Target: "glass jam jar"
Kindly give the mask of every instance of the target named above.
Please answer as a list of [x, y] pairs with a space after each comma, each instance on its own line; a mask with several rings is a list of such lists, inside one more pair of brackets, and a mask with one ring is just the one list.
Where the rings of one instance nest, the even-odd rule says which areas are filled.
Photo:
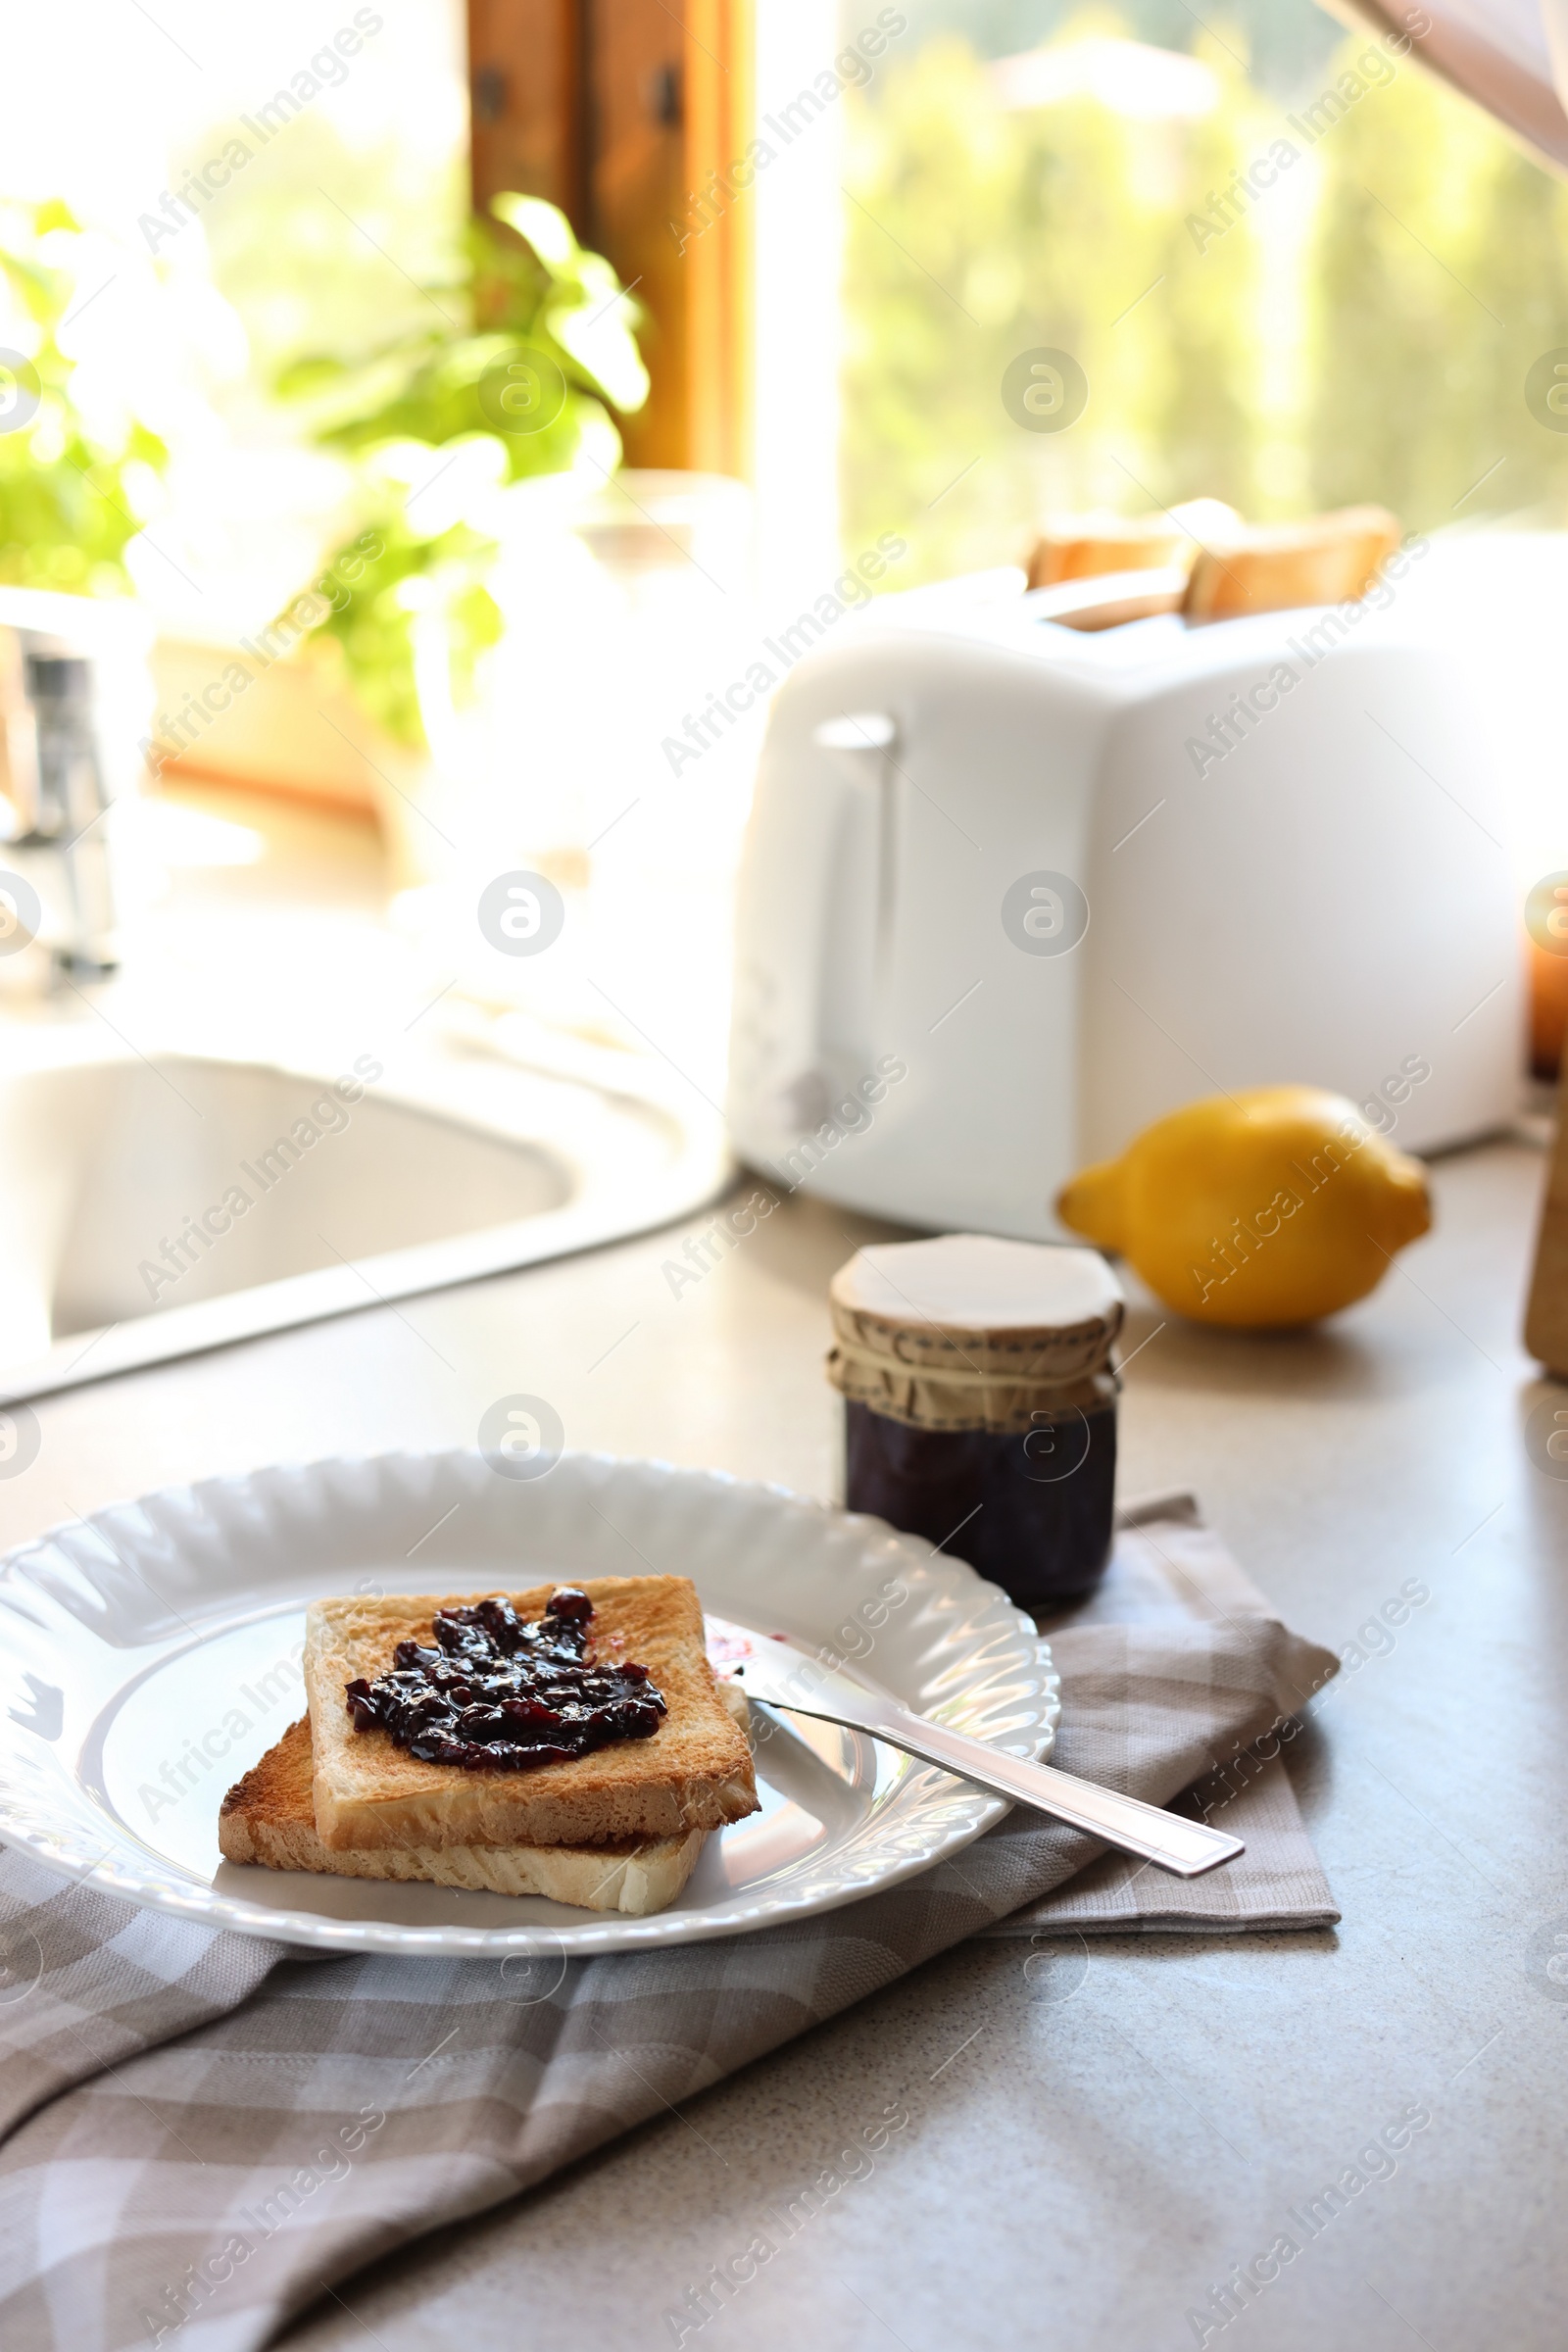
[[1111, 1548], [1118, 1384], [1109, 1356], [1125, 1311], [1121, 1293], [1105, 1261], [1092, 1250], [958, 1235], [863, 1249], [832, 1278], [830, 1303], [835, 1341], [827, 1375], [845, 1399], [844, 1501], [966, 1561], [1036, 1614], [1059, 1610], [1089, 1595], [1103, 1573]]

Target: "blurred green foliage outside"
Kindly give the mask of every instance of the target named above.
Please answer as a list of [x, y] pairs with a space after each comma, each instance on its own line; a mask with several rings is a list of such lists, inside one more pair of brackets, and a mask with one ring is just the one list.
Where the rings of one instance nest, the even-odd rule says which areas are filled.
[[[1106, 506], [1129, 514], [1207, 493], [1257, 518], [1368, 500], [1390, 504], [1410, 529], [1505, 514], [1568, 521], [1568, 438], [1546, 430], [1525, 408], [1524, 377], [1539, 355], [1568, 341], [1568, 189], [1518, 151], [1486, 117], [1399, 57], [1333, 125], [1310, 141], [1244, 71], [1244, 38], [1229, 29], [1193, 47], [1218, 79], [1219, 104], [1196, 120], [1133, 120], [1085, 95], [1007, 112], [984, 62], [961, 40], [944, 36], [889, 63], [869, 91], [849, 97], [843, 535], [852, 548], [903, 530], [922, 579], [1018, 559], [1043, 510]], [[1059, 434], [1025, 431], [1004, 410], [1000, 382], [1016, 354], [1041, 346], [1068, 350], [1088, 373], [1090, 400], [1080, 420]], [[1234, 175], [1284, 137], [1300, 153], [1246, 215], [1216, 236], [1188, 226]], [[1100, 11], [1074, 22], [1063, 38], [1124, 34], [1123, 24]], [[1324, 88], [1374, 42], [1351, 36], [1322, 67]]]

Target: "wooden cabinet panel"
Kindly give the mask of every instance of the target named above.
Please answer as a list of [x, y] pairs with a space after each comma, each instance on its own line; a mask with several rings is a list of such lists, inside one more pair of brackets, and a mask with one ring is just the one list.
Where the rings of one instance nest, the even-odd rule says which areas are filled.
[[645, 412], [622, 422], [628, 461], [634, 465], [679, 466], [690, 465], [688, 430], [691, 390], [688, 266], [669, 224], [684, 207], [687, 39], [677, 11], [629, 0], [589, 0], [592, 148], [587, 233], [590, 242], [606, 253], [650, 318], [642, 341], [654, 386]]
[[544, 196], [579, 222], [586, 199], [588, 153], [585, 73], [585, 0], [467, 0], [472, 184], [477, 204], [508, 188]]
[[565, 211], [583, 241], [606, 254], [648, 317], [643, 343], [654, 384], [647, 408], [622, 425], [628, 463], [746, 473], [750, 466], [750, 208], [733, 172], [752, 136], [750, 0], [468, 0], [473, 189], [477, 204], [507, 186], [549, 197]]

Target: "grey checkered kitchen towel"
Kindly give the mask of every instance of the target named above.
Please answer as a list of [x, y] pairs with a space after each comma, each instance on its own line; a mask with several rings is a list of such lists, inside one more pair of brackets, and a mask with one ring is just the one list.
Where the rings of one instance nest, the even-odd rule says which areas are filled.
[[1335, 1659], [1274, 1620], [1187, 1504], [1168, 1504], [1124, 1530], [1103, 1597], [1052, 1636], [1064, 1686], [1059, 1762], [1157, 1802], [1171, 1800], [1208, 1774], [1210, 1802], [1257, 1839], [1246, 1858], [1187, 1887], [1020, 1808], [947, 1865], [835, 1912], [731, 1940], [570, 1962], [318, 1958], [138, 1910], [0, 1848], [0, 2340], [9, 2352], [125, 2352], [155, 2344], [189, 2352], [251, 2352], [337, 2280], [420, 2232], [492, 2207], [977, 1933], [1168, 1925], [1320, 1925], [1337, 1918], [1279, 1769], [1250, 1757], [1335, 1669]]
[[[1079, 1674], [1091, 1630], [1114, 1625], [1154, 1642], [1173, 1623], [1221, 1625], [1268, 1643], [1285, 1719], [1228, 1757], [1216, 1742], [1214, 1768], [1177, 1800], [1177, 1808], [1215, 1820], [1246, 1842], [1238, 1860], [1198, 1880], [1184, 1881], [1112, 1851], [983, 1933], [990, 1936], [1032, 1935], [1053, 1927], [1079, 1933], [1262, 1931], [1333, 1926], [1340, 1917], [1303, 1824], [1283, 1760], [1284, 1749], [1338, 1666], [1332, 1655], [1279, 1628], [1262, 1595], [1200, 1518], [1193, 1496], [1171, 1494], [1129, 1505], [1119, 1514], [1120, 1539], [1105, 1580], [1092, 1601], [1069, 1618], [1044, 1624], [1064, 1676], [1064, 1724], [1056, 1758], [1084, 1776], [1142, 1791], [1133, 1741], [1162, 1752], [1179, 1742], [1182, 1727], [1159, 1712], [1157, 1669], [1134, 1710], [1113, 1677]], [[1074, 1719], [1069, 1740], [1065, 1719], [1070, 1702]]]

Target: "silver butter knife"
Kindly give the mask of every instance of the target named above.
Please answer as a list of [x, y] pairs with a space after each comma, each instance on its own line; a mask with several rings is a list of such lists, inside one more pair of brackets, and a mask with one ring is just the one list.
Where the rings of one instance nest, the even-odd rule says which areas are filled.
[[1012, 1757], [984, 1742], [916, 1714], [849, 1676], [789, 1645], [756, 1641], [745, 1659], [729, 1667], [751, 1697], [771, 1706], [858, 1729], [1010, 1800], [1026, 1804], [1177, 1875], [1195, 1878], [1243, 1852], [1242, 1839], [1045, 1765]]

